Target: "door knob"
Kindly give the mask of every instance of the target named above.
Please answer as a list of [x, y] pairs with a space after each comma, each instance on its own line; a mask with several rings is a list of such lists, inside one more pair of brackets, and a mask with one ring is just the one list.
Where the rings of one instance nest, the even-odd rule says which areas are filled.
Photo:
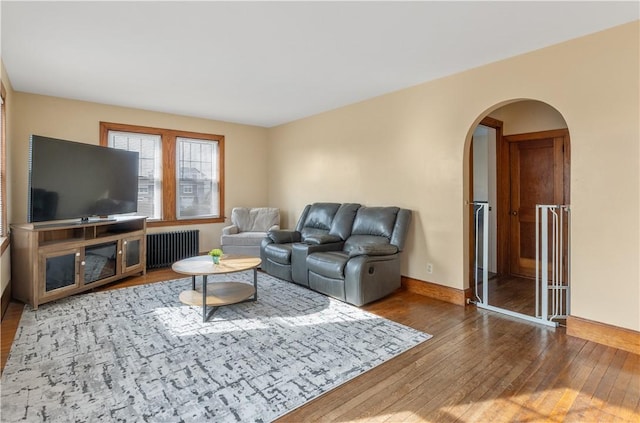
[[517, 211], [513, 211], [511, 213], [513, 216], [517, 216], [518, 212]]

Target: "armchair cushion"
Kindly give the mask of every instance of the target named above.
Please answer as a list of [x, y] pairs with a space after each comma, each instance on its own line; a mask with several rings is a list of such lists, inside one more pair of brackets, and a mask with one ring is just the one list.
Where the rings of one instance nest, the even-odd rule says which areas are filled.
[[223, 247], [236, 246], [259, 246], [261, 242], [265, 237], [265, 232], [241, 232], [236, 234], [224, 235], [224, 233], [221, 237], [221, 244]]
[[255, 208], [237, 207], [232, 209], [231, 219], [231, 223], [238, 227], [238, 232], [266, 232], [272, 229], [277, 225], [279, 229], [280, 216], [278, 208], [271, 208], [265, 207]]

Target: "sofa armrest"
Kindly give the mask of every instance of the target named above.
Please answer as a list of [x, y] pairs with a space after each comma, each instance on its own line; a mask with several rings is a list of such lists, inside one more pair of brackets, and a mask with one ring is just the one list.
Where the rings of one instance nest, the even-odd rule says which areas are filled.
[[238, 227], [235, 225], [229, 225], [231, 226], [227, 226], [222, 229], [222, 234], [225, 235], [230, 235], [237, 234], [239, 231]]
[[349, 256], [352, 257], [365, 255], [372, 256], [383, 256], [396, 254], [398, 250], [397, 246], [390, 244], [361, 244], [352, 246], [349, 252]]
[[345, 265], [344, 273], [345, 277], [344, 286], [346, 302], [358, 306], [362, 306], [385, 296], [393, 292], [401, 286], [400, 259], [399, 253], [385, 256], [370, 256], [364, 255], [356, 257], [350, 258]]
[[319, 234], [317, 235], [312, 235], [305, 237], [304, 242], [307, 244], [318, 245], [343, 242], [339, 236], [327, 234]]
[[298, 242], [301, 240], [301, 236], [300, 232], [291, 230], [274, 230], [269, 232], [267, 236], [274, 242], [272, 243], [281, 244]]

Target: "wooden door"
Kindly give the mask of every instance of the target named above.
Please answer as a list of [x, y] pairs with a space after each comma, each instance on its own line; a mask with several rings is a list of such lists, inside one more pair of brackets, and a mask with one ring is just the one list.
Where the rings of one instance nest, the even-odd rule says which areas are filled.
[[568, 174], [569, 164], [568, 133], [565, 129], [504, 137], [509, 144], [509, 238], [508, 243], [509, 271], [512, 275], [535, 278], [535, 260], [536, 256], [535, 245], [535, 206], [539, 204], [556, 205], [568, 203]]

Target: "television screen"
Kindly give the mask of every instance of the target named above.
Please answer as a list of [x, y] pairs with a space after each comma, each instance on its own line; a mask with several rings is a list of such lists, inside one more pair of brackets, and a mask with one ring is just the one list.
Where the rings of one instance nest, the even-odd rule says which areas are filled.
[[29, 193], [28, 222], [38, 222], [79, 218], [84, 219], [94, 216], [102, 217], [117, 214], [137, 212], [138, 176], [138, 153], [88, 144], [32, 135], [30, 139], [29, 164]]

